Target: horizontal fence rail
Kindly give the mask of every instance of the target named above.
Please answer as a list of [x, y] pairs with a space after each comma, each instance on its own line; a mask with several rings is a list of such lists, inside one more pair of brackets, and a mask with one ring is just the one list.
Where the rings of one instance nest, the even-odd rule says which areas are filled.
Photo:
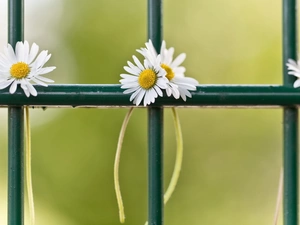
[[[231, 85], [225, 86], [207, 85], [198, 86], [196, 91], [192, 92], [192, 98], [188, 98], [186, 102], [170, 97], [164, 97], [158, 98], [152, 106], [181, 106], [185, 107], [194, 106], [281, 106], [295, 106], [300, 105], [300, 89], [296, 89], [292, 87], [270, 85], [263, 86]], [[8, 89], [0, 90], [0, 107], [29, 105], [34, 106], [65, 106], [76, 107], [80, 106], [101, 107], [110, 106], [114, 107], [125, 106], [127, 107], [134, 106], [129, 100], [130, 94], [123, 94], [123, 89], [120, 88], [120, 85], [49, 85], [49, 87], [35, 86], [38, 92], [38, 96], [26, 97], [22, 90], [19, 88], [15, 94], [10, 94]]]

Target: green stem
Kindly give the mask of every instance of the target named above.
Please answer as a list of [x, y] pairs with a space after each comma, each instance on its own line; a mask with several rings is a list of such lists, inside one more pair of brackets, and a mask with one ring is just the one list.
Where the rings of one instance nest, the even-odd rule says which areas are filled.
[[119, 209], [119, 214], [120, 222], [123, 223], [125, 222], [125, 218], [124, 207], [123, 203], [120, 189], [119, 176], [119, 168], [121, 152], [122, 148], [122, 144], [124, 139], [125, 132], [130, 118], [134, 108], [132, 106], [128, 112], [125, 117], [120, 131], [117, 148], [114, 165], [114, 182], [116, 195]]
[[169, 185], [164, 195], [164, 204], [166, 204], [172, 195], [172, 194], [174, 191], [179, 178], [180, 173], [182, 165], [183, 155], [183, 141], [181, 128], [178, 114], [175, 108], [172, 108], [172, 110], [174, 121], [176, 138], [177, 144], [176, 159], [174, 168], [171, 180]]
[[27, 193], [29, 208], [30, 220], [30, 224], [33, 225], [34, 225], [35, 221], [35, 217], [34, 202], [33, 194], [31, 168], [31, 136], [30, 123], [29, 108], [27, 105], [25, 108], [25, 137], [26, 141], [25, 158], [25, 165], [26, 181]]
[[274, 219], [274, 223], [272, 224], [276, 225], [278, 220], [279, 213], [282, 200], [283, 190], [283, 168], [281, 168], [280, 173], [279, 184], [277, 197], [276, 204]]

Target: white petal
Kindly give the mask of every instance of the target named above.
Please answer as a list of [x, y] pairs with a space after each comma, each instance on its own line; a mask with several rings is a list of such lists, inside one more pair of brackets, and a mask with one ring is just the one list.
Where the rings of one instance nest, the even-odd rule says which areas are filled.
[[0, 74], [1, 72], [0, 76], [5, 76], [8, 77], [6, 76], [10, 77], [10, 73], [8, 69], [0, 65]]
[[288, 66], [288, 70], [293, 70], [299, 72], [300, 72], [300, 68], [296, 65], [296, 66], [289, 64], [285, 64]]
[[136, 87], [130, 88], [124, 91], [123, 93], [126, 94], [132, 93], [138, 90], [139, 89], [141, 88], [138, 86]]
[[165, 51], [165, 64], [170, 65], [171, 65], [171, 64], [173, 60], [174, 48], [172, 47], [170, 48], [169, 49]]
[[122, 67], [124, 68], [124, 71], [125, 69], [128, 73], [136, 75], [140, 75], [138, 74], [140, 73], [131, 68], [127, 66]]
[[23, 80], [20, 80], [21, 88], [24, 89], [28, 90], [27, 85], [27, 81], [25, 79], [21, 79]]
[[163, 95], [163, 93], [161, 89], [156, 85], [155, 84], [154, 88], [158, 95], [162, 97]]
[[45, 50], [41, 52], [33, 63], [32, 66], [32, 67], [37, 69], [43, 66], [43, 64], [47, 56], [47, 51]]
[[37, 91], [36, 90], [31, 83], [27, 82], [27, 87], [31, 95], [36, 96], [37, 96]]
[[[157, 75], [158, 77], [162, 77], [163, 78], [164, 76], [164, 79], [167, 74], [167, 72], [163, 69], [160, 68]], [[167, 79], [167, 78], [166, 77], [166, 79]]]
[[8, 43], [7, 48], [4, 48], [4, 53], [9, 61], [10, 61], [11, 64], [15, 64], [17, 61], [14, 51], [11, 45], [9, 44]]
[[134, 98], [135, 100], [135, 98], [142, 90], [139, 86], [139, 89], [138, 89], [131, 95], [130, 100], [131, 102]]
[[147, 49], [146, 53], [145, 58], [149, 60], [149, 61], [152, 65], [156, 65], [157, 63], [157, 58], [158, 56], [153, 46], [153, 49]]
[[127, 79], [131, 81], [131, 80], [134, 81], [138, 80], [138, 76], [131, 75], [125, 74], [120, 74], [121, 77], [125, 79]]
[[[155, 99], [156, 98], [158, 97], [158, 93], [157, 93], [155, 88], [151, 88], [150, 90], [152, 94], [152, 97], [153, 95]], [[154, 87], [155, 87], [155, 86], [154, 85]]]
[[138, 106], [141, 102], [145, 94], [145, 90], [143, 89], [141, 89], [141, 90], [135, 99], [136, 105]]
[[121, 84], [126, 85], [124, 84], [128, 84], [133, 85], [133, 83], [137, 83], [136, 84], [138, 87], [139, 85], [137, 80], [126, 78], [128, 79], [123, 79], [119, 80]]
[[162, 89], [166, 89], [167, 87], [167, 83], [169, 82], [167, 78], [163, 77], [166, 79], [161, 78], [157, 79], [157, 81], [156, 85], [160, 87]]
[[24, 59], [23, 59], [25, 63], [29, 64], [28, 63], [29, 51], [29, 45], [27, 41], [25, 41], [24, 44]]
[[300, 79], [297, 79], [294, 83], [293, 87], [294, 85], [294, 88], [296, 88], [300, 87]]
[[161, 57], [161, 60], [163, 64], [164, 62], [165, 54], [164, 54], [166, 47], [166, 42], [163, 40], [161, 47], [160, 53]]
[[16, 47], [16, 52], [15, 50], [16, 54], [17, 60], [19, 62], [24, 62], [24, 47], [22, 42], [17, 42]]
[[288, 59], [288, 63], [289, 63], [295, 66], [298, 66], [296, 61], [292, 59]]
[[119, 80], [121, 84], [136, 83], [138, 85], [137, 77], [132, 77], [134, 78], [128, 78]]
[[31, 64], [32, 62], [35, 58], [38, 52], [39, 48], [39, 46], [37, 44], [33, 43], [31, 49], [27, 60], [28, 64]]
[[152, 66], [148, 60], [146, 59], [145, 58], [144, 63], [145, 69], [148, 69], [152, 67]]
[[[131, 86], [129, 87], [124, 87], [126, 88], [122, 87], [125, 85], [121, 86], [122, 89], [126, 89], [129, 91], [126, 93], [130, 93], [129, 90], [135, 90], [139, 89], [141, 87], [138, 85], [131, 84]], [[130, 91], [132, 92], [134, 91]]]
[[54, 81], [48, 78], [46, 78], [42, 76], [36, 76], [35, 78], [40, 80], [44, 82], [51, 83], [55, 82]]
[[196, 86], [194, 85], [193, 85], [186, 83], [176, 83], [178, 82], [174, 83], [178, 85], [178, 86], [187, 90], [192, 90], [192, 91], [196, 90]]
[[181, 97], [185, 102], [186, 100], [186, 94], [185, 96], [184, 92], [181, 91], [180, 93]]
[[192, 97], [189, 91], [187, 91], [187, 90], [180, 87], [178, 88], [181, 96], [184, 101], [186, 101], [186, 96], [191, 98]]
[[144, 107], [145, 106], [151, 103], [151, 97], [150, 90], [147, 90], [145, 93], [144, 99], [143, 102]]
[[7, 58], [7, 56], [1, 53], [0, 54], [0, 63], [5, 66], [10, 67], [10, 65], [14, 64]]
[[136, 51], [143, 55], [145, 57], [147, 57], [147, 49], [143, 48], [139, 49], [136, 50]]
[[147, 94], [147, 101], [146, 99], [147, 104], [150, 104], [151, 102], [155, 102], [155, 98], [159, 96], [157, 95], [156, 91], [152, 88], [150, 89], [148, 89], [145, 96], [145, 98]]
[[132, 63], [129, 61], [127, 61], [128, 64], [130, 68], [139, 73], [141, 72], [140, 68], [136, 66]]
[[185, 87], [187, 89], [192, 90], [196, 90], [196, 85], [200, 84], [198, 82], [198, 81], [192, 78], [188, 77], [175, 77], [172, 79], [172, 83], [174, 83], [179, 86]]
[[150, 101], [153, 103], [155, 102], [155, 100], [158, 96], [157, 92], [153, 89], [148, 90], [150, 91], [151, 95]]
[[121, 79], [118, 81], [122, 84], [125, 84], [134, 82], [136, 82], [128, 79]]
[[132, 55], [134, 56], [132, 56], [135, 63], [141, 71], [145, 69], [141, 63], [136, 56]]
[[49, 86], [47, 84], [39, 80], [34, 77], [30, 79], [32, 80], [32, 81], [39, 85], [46, 87]]
[[185, 67], [181, 66], [179, 67], [175, 67], [173, 70], [173, 71], [176, 75], [179, 74], [184, 74], [186, 70]]
[[172, 94], [176, 100], [177, 99], [180, 97], [179, 89], [178, 91], [178, 86], [171, 83], [169, 83], [169, 84], [171, 88]]
[[151, 40], [149, 40], [149, 42], [145, 44], [148, 50], [152, 56], [156, 57], [157, 55], [157, 53]]
[[185, 81], [189, 83], [189, 84], [198, 85], [199, 85], [199, 83], [196, 79], [189, 77], [185, 77]]
[[144, 58], [148, 60], [149, 65], [151, 65], [151, 67], [157, 65], [156, 60], [157, 59], [151, 56], [152, 55], [148, 55]]
[[48, 67], [42, 68], [39, 70], [38, 69], [38, 74], [45, 74], [51, 72], [55, 69], [57, 68], [53, 66], [52, 67]]
[[153, 97], [151, 90], [153, 89], [150, 89], [146, 91], [144, 98], [143, 105], [146, 106], [152, 104], [150, 103], [155, 101], [154, 95]]
[[11, 85], [10, 90], [9, 88], [9, 92], [12, 94], [16, 92], [14, 91], [16, 91], [18, 82], [15, 80]]
[[170, 86], [166, 88], [166, 92], [168, 97], [170, 97], [172, 93], [172, 90]]
[[30, 95], [30, 93], [26, 85], [26, 81], [22, 81], [24, 82], [21, 82], [21, 87], [23, 90], [26, 96], [29, 97]]
[[139, 84], [135, 82], [132, 82], [128, 83], [124, 83], [121, 87], [122, 89], [133, 88], [139, 86]]
[[7, 77], [3, 76], [0, 76], [0, 83], [4, 82], [8, 80]]
[[180, 54], [171, 64], [172, 69], [173, 67], [177, 67], [185, 60], [186, 56], [186, 55], [187, 54], [184, 53]]
[[155, 63], [152, 65], [156, 66], [161, 67], [161, 62], [162, 64], [161, 60], [161, 56], [159, 53], [159, 56], [158, 54], [156, 58], [155, 56]]
[[289, 75], [293, 75], [297, 77], [300, 77], [300, 72], [293, 71], [289, 71], [288, 73]]
[[0, 84], [0, 89], [4, 89], [10, 85], [14, 80], [15, 79], [9, 79], [11, 80], [1, 81]]
[[[51, 57], [52, 54], [51, 54], [47, 55], [47, 57], [45, 59], [43, 63], [43, 65], [47, 62], [48, 62]], [[48, 51], [47, 52], [48, 54]]]

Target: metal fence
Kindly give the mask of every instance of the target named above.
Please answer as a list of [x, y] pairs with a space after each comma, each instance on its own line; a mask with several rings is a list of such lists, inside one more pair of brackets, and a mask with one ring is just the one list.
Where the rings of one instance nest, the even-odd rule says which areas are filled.
[[[149, 186], [148, 190], [149, 206], [149, 225], [163, 225], [163, 219], [163, 127], [163, 114], [165, 106], [199, 106], [248, 106], [252, 107], [275, 106], [283, 107], [284, 112], [283, 117], [283, 133], [284, 137], [283, 154], [284, 176], [284, 225], [298, 225], [298, 152], [298, 111], [297, 106], [300, 102], [300, 91], [293, 88], [294, 76], [288, 76], [285, 64], [289, 58], [296, 59], [297, 52], [296, 11], [296, 0], [282, 0], [283, 23], [283, 76], [284, 84], [280, 86], [227, 86], [223, 85], [215, 86], [200, 85], [195, 92], [191, 92], [193, 97], [186, 102], [165, 97], [157, 99], [155, 103], [148, 107], [148, 116]], [[24, 210], [23, 203], [23, 172], [24, 136], [24, 106], [37, 106], [41, 107], [52, 106], [86, 106], [95, 107], [110, 106], [114, 107], [125, 106], [132, 106], [128, 95], [123, 94], [120, 85], [51, 85], [46, 88], [37, 86], [38, 96], [27, 98], [19, 88], [12, 96], [7, 89], [0, 91], [0, 107], [8, 107], [8, 225], [23, 225]], [[13, 46], [19, 41], [24, 41], [24, 0], [8, 0], [8, 42]], [[148, 39], [151, 39], [156, 49], [159, 49], [162, 39], [162, 0], [148, 0]]]

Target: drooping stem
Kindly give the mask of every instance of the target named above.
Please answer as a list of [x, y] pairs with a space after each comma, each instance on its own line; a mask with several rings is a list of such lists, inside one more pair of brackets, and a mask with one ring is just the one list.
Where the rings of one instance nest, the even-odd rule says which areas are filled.
[[172, 108], [172, 110], [174, 121], [175, 130], [177, 146], [176, 155], [176, 159], [174, 168], [170, 183], [164, 195], [164, 204], [166, 204], [170, 198], [175, 189], [180, 173], [182, 165], [183, 155], [183, 141], [181, 128], [178, 114], [175, 108]]
[[119, 176], [119, 168], [121, 152], [122, 148], [122, 144], [124, 139], [125, 132], [130, 118], [134, 108], [132, 106], [128, 112], [125, 117], [120, 131], [117, 148], [114, 165], [114, 182], [116, 195], [118, 204], [119, 212], [119, 218], [121, 223], [123, 223], [125, 222], [125, 218], [124, 207], [123, 203], [120, 189]]
[[25, 163], [26, 183], [27, 193], [29, 208], [30, 220], [30, 224], [33, 225], [35, 224], [35, 218], [34, 201], [33, 194], [32, 181], [31, 162], [31, 134], [30, 123], [29, 108], [27, 105], [25, 108], [25, 137], [26, 141], [25, 156]]
[[279, 184], [277, 197], [276, 204], [275, 212], [274, 217], [274, 221], [273, 225], [276, 225], [277, 223], [280, 209], [281, 201], [282, 203], [283, 187], [283, 168], [281, 168], [280, 173]]

